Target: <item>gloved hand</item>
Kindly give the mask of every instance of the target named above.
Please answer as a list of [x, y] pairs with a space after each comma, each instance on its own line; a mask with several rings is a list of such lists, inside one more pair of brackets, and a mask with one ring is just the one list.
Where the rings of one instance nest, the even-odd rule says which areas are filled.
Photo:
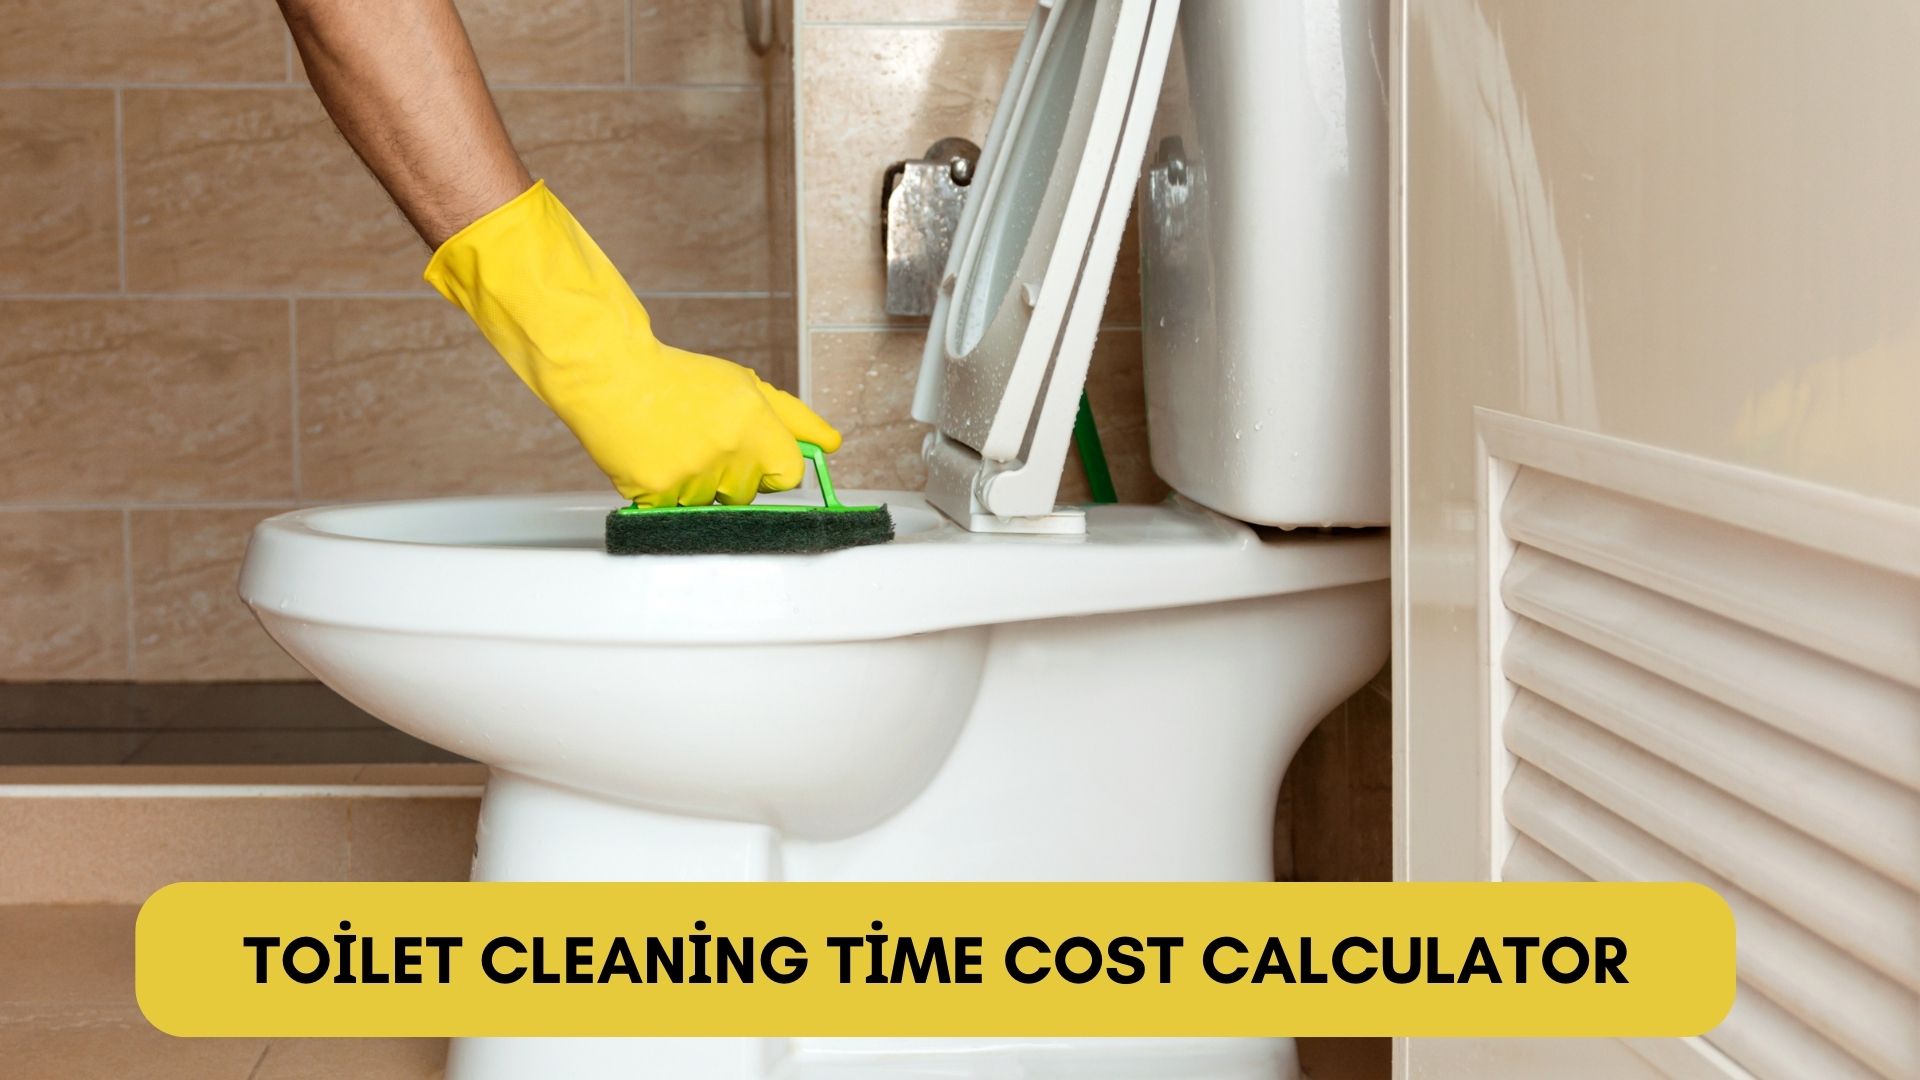
[[805, 465], [794, 440], [812, 441], [831, 453], [841, 444], [838, 432], [794, 397], [761, 381], [744, 366], [662, 345], [653, 335], [648, 315], [614, 265], [541, 181], [448, 239], [432, 257], [424, 276], [444, 297], [464, 310], [526, 385], [565, 422], [621, 495], [647, 506], [749, 503], [757, 492], [790, 489], [802, 481]]

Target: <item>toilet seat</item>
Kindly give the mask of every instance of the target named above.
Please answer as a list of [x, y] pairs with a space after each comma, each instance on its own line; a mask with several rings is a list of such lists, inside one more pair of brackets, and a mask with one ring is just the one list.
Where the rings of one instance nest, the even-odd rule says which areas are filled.
[[925, 448], [928, 500], [962, 526], [975, 531], [1050, 533], [1083, 531], [1080, 511], [1054, 506], [1079, 400], [1105, 304], [1172, 41], [1180, 0], [1041, 0], [1031, 18], [976, 167], [976, 179], [956, 230], [926, 339], [913, 416], [934, 426]]
[[[1091, 526], [1085, 538], [981, 536], [957, 528], [914, 492], [852, 492], [846, 498], [890, 504], [900, 534], [896, 542], [821, 555], [607, 559], [602, 546], [607, 497], [591, 494], [434, 499], [309, 509], [273, 517], [257, 527], [239, 588], [255, 607], [318, 624], [379, 627], [390, 631], [565, 642], [696, 644], [790, 643], [874, 640], [970, 626], [1214, 603], [1379, 581], [1387, 576], [1387, 538], [1382, 532], [1262, 537], [1251, 527], [1181, 500], [1155, 506], [1104, 506], [1088, 509]], [[806, 501], [808, 493], [788, 491], [762, 501]]]

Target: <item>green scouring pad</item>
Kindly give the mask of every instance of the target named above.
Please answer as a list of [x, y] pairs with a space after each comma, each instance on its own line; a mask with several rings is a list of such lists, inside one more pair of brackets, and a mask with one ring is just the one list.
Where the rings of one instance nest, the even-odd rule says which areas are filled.
[[894, 525], [886, 506], [846, 506], [837, 499], [822, 448], [803, 440], [798, 445], [805, 457], [813, 462], [823, 495], [824, 505], [760, 504], [646, 508], [630, 506], [613, 510], [606, 519], [606, 550], [615, 555], [818, 553], [893, 540]]

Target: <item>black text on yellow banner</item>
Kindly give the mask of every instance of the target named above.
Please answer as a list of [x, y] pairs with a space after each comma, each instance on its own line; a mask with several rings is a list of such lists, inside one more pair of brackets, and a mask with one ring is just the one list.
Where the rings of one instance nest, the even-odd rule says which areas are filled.
[[1143, 1035], [1676, 1036], [1705, 1032], [1727, 1013], [1734, 989], [1734, 924], [1727, 906], [1707, 888], [1685, 883], [1480, 884], [1032, 883], [195, 883], [170, 886], [150, 897], [137, 922], [136, 981], [140, 1007], [158, 1028], [182, 1036], [674, 1035], [723, 1036]]

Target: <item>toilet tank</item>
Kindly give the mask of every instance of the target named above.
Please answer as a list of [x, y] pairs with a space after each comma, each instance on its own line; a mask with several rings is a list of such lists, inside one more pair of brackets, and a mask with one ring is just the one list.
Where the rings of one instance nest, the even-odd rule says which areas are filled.
[[1378, 525], [1388, 522], [1389, 473], [1387, 293], [1386, 92], [1387, 15], [1384, 0], [1185, 0], [1165, 78], [1139, 193], [1145, 377], [1153, 467], [1175, 490], [1196, 501], [1241, 520], [1286, 527]]

